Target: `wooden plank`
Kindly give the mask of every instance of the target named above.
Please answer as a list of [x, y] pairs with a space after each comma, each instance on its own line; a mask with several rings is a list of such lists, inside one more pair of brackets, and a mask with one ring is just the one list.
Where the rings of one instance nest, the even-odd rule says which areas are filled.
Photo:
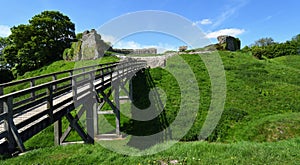
[[58, 144], [62, 144], [68, 136], [72, 130], [72, 128], [70, 125], [66, 130], [60, 137], [60, 143]]
[[104, 111], [98, 111], [97, 115], [98, 114], [101, 115], [114, 114], [114, 111], [112, 110], [108, 110]]
[[35, 114], [29, 118], [25, 120], [22, 121], [15, 126], [19, 129], [20, 129], [26, 126], [39, 119], [48, 114], [48, 110], [45, 110], [39, 113]]
[[47, 99], [47, 97], [42, 97], [44, 98], [41, 98], [37, 100], [30, 102], [29, 103], [19, 107], [13, 110], [13, 114], [16, 116], [19, 116], [14, 114], [18, 114], [27, 110], [31, 108], [36, 106], [37, 105], [44, 103]]

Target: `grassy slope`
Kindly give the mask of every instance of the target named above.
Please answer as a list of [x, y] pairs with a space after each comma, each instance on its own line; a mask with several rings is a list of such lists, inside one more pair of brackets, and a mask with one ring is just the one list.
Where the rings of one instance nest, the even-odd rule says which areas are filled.
[[[228, 124], [229, 128], [228, 135], [224, 137], [223, 141], [238, 141], [242, 140], [259, 141], [275, 141], [299, 136], [299, 124], [299, 118], [295, 117], [299, 116], [300, 106], [298, 99], [300, 96], [300, 85], [299, 64], [300, 56], [288, 56], [266, 61], [259, 61], [248, 55], [244, 54], [235, 54], [229, 55], [224, 54], [222, 56], [226, 71], [227, 83], [227, 97], [225, 109], [225, 114], [227, 109], [237, 109], [238, 112], [246, 114], [240, 122], [232, 122]], [[273, 136], [278, 137], [279, 138], [269, 138]]]
[[[299, 148], [300, 150], [300, 139], [277, 142], [260, 143], [246, 142], [241, 142], [230, 144], [213, 143], [203, 142], [181, 142], [176, 144], [167, 150], [153, 155], [137, 157], [138, 156], [127, 156], [115, 153], [104, 148], [99, 144], [91, 145], [77, 144], [65, 146], [51, 147], [32, 151], [18, 157], [5, 160], [0, 162], [0, 164], [81, 164], [126, 164], [130, 165], [135, 164], [161, 164], [162, 161], [166, 163], [176, 160], [180, 163], [185, 164], [196, 164], [194, 165], [202, 164], [295, 164], [299, 163], [300, 159]], [[149, 150], [156, 150], [155, 146]]]
[[[50, 146], [47, 148], [39, 149], [19, 157], [0, 162], [8, 164], [28, 161], [29, 164], [45, 162], [46, 163], [84, 163], [119, 164], [125, 162], [125, 164], [155, 164], [162, 160], [165, 162], [176, 159], [183, 163], [194, 164], [204, 163], [207, 164], [224, 163], [229, 164], [269, 163], [274, 161], [278, 164], [294, 163], [299, 161], [300, 157], [298, 153], [300, 139], [291, 139], [299, 136], [300, 118], [300, 104], [297, 102], [300, 97], [299, 56], [288, 56], [265, 61], [260, 61], [254, 58], [250, 54], [244, 53], [236, 53], [220, 52], [226, 70], [227, 88], [227, 96], [225, 108], [220, 122], [215, 131], [210, 138], [211, 141], [230, 142], [230, 144], [199, 142], [178, 143], [170, 149], [155, 155], [144, 157], [129, 157], [117, 154], [104, 149], [98, 144], [93, 146], [85, 145], [74, 145], [63, 147], [51, 147], [54, 143], [38, 145], [39, 146]], [[207, 72], [204, 65], [197, 56], [189, 55], [181, 56], [188, 62], [196, 76], [202, 96], [200, 102], [202, 103], [198, 113], [196, 122], [186, 138], [186, 140], [193, 139], [197, 134], [205, 117], [206, 111], [209, 105], [210, 95], [210, 89]], [[161, 86], [172, 92], [172, 83], [169, 82], [170, 75], [159, 69], [155, 69], [150, 71], [156, 85]], [[44, 141], [53, 140], [54, 137], [47, 135]], [[170, 59], [168, 62], [175, 65], [177, 59]], [[270, 141], [266, 143], [242, 142], [240, 141], [255, 141], [259, 142]], [[43, 136], [39, 135], [36, 140], [31, 140], [37, 142]], [[38, 144], [30, 144], [30, 140], [26, 146], [33, 146]], [[283, 139], [290, 139], [285, 141], [275, 142]], [[169, 106], [171, 112], [175, 107]], [[156, 150], [154, 145], [150, 150]], [[52, 134], [52, 129], [47, 131]]]

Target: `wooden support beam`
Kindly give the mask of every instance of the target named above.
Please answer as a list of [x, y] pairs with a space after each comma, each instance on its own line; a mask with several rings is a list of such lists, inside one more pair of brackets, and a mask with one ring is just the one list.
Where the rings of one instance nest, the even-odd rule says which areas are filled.
[[83, 141], [87, 142], [88, 141], [87, 136], [84, 131], [77, 122], [77, 121], [73, 119], [75, 119], [69, 112], [66, 116], [66, 117], [70, 123], [70, 125], [78, 134], [83, 140]]
[[72, 128], [70, 125], [62, 135], [61, 134], [60, 140], [60, 144], [62, 144], [66, 139], [72, 130]]
[[105, 93], [101, 90], [99, 90], [99, 92], [103, 97], [104, 101], [108, 103], [111, 108], [113, 109], [114, 113], [117, 111], [117, 107], [116, 107]]
[[[68, 136], [72, 130], [74, 128], [71, 126], [71, 121], [68, 127], [65, 131], [60, 137], [59, 135], [60, 139], [60, 144], [62, 144]], [[82, 107], [76, 115], [73, 121], [72, 122], [78, 122], [78, 121], [83, 114], [85, 110], [83, 107]]]
[[54, 143], [55, 145], [59, 145], [63, 142], [61, 140], [62, 134], [62, 119], [60, 119], [54, 123]]

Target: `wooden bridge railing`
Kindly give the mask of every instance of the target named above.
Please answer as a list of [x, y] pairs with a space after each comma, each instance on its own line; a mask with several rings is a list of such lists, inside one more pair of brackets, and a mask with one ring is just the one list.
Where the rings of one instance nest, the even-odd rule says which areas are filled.
[[[22, 150], [24, 149], [23, 142], [27, 140], [48, 126], [64, 116], [71, 111], [75, 109], [74, 102], [83, 100], [87, 95], [94, 94], [93, 91], [104, 90], [109, 87], [110, 87], [112, 82], [125, 76], [146, 67], [146, 63], [142, 61], [129, 61], [131, 62], [110, 63], [85, 67], [72, 70], [69, 70], [31, 78], [3, 84], [0, 84], [0, 145], [3, 143], [8, 143], [8, 145], [16, 146]], [[5, 88], [30, 83], [30, 87], [16, 91], [4, 94]], [[52, 77], [51, 81], [38, 84], [35, 83], [37, 80]], [[58, 79], [60, 75], [68, 73], [69, 76]], [[80, 73], [74, 75], [75, 71], [79, 71]]]
[[[24, 89], [29, 87], [33, 87], [40, 84], [51, 81], [59, 79], [59, 77], [63, 78], [64, 77], [72, 76], [74, 74], [80, 73], [84, 73], [85, 71], [100, 68], [108, 68], [118, 63], [116, 62], [110, 62], [112, 63], [107, 63], [103, 64], [88, 66], [62, 71], [44, 75], [34, 77], [15, 81], [10, 82], [6, 83], [0, 84], [0, 96], [6, 94], [14, 92], [13, 90], [12, 92], [12, 87], [18, 88], [19, 90]], [[23, 102], [16, 103], [17, 105], [26, 102], [31, 100], [29, 99], [34, 99], [35, 97], [39, 97], [39, 95], [43, 95], [46, 93], [39, 93], [37, 96], [36, 91], [32, 91], [30, 94], [31, 97], [27, 98], [30, 100], [23, 100]], [[1, 106], [1, 101], [0, 103], [0, 113], [2, 109]], [[54, 86], [54, 89], [60, 89], [56, 86]], [[60, 87], [63, 88], [63, 87], [64, 86]]]

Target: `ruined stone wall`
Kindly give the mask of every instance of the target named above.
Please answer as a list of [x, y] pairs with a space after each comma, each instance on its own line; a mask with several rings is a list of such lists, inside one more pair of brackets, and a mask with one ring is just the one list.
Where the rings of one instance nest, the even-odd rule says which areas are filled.
[[155, 48], [145, 48], [143, 49], [114, 49], [112, 50], [118, 53], [125, 54], [157, 54], [157, 49]]
[[240, 47], [241, 43], [239, 39], [231, 36], [223, 35], [222, 36], [218, 36], [217, 38], [219, 42], [219, 45], [224, 46], [224, 49], [232, 51], [240, 50]]
[[109, 47], [101, 38], [101, 34], [100, 36], [96, 31], [97, 30], [92, 29], [91, 31], [85, 31], [83, 34], [82, 39], [77, 43], [80, 43], [80, 50], [77, 50], [75, 54], [75, 60], [87, 60], [96, 59], [102, 57], [103, 57], [104, 53]]

